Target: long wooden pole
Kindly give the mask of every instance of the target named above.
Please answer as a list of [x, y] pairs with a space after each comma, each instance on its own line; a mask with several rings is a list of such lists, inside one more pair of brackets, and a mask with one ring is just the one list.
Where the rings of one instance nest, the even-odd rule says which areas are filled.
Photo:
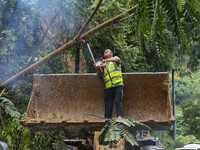
[[[102, 0], [99, 0], [99, 1], [96, 7], [93, 12], [92, 12], [90, 16], [84, 24], [78, 33], [75, 37], [74, 39], [76, 39], [74, 40], [78, 39], [81, 34], [87, 26], [94, 16], [100, 6], [102, 2]], [[79, 69], [80, 57], [80, 48], [78, 48], [77, 46], [76, 51], [75, 66], [75, 73], [79, 73]], [[79, 46], [80, 47], [80, 44], [78, 44]]]
[[80, 39], [84, 39], [96, 32], [100, 30], [101, 29], [105, 28], [107, 26], [118, 22], [118, 20], [122, 19], [124, 15], [128, 13], [129, 14], [139, 6], [137, 5], [128, 10], [123, 13], [122, 13], [119, 15], [101, 24], [96, 27], [85, 33], [80, 36]]
[[37, 68], [50, 60], [55, 57], [62, 53], [66, 50], [76, 45], [76, 44], [82, 42], [80, 41], [88, 37], [98, 31], [104, 28], [109, 25], [116, 23], [118, 20], [122, 19], [125, 14], [129, 13], [129, 14], [134, 10], [136, 9], [138, 5], [137, 5], [135, 6], [121, 14], [101, 24], [94, 28], [83, 34], [77, 39], [70, 40], [70, 41], [59, 48], [55, 50], [49, 54], [33, 64], [28, 67], [12, 77], [7, 80], [0, 85], [0, 88], [5, 88], [10, 85], [14, 83], [18, 80], [23, 76], [27, 74]]
[[84, 30], [89, 23], [92, 19], [95, 14], [100, 6], [102, 2], [102, 0], [99, 0], [99, 1], [96, 7], [90, 16], [84, 24], [74, 39], [77, 39]]
[[[176, 118], [175, 109], [175, 89], [174, 82], [175, 84], [174, 79], [174, 74], [175, 70], [173, 68], [172, 73], [172, 97], [173, 103], [172, 101], [173, 107], [173, 114], [174, 118]], [[176, 137], [176, 119], [174, 120], [173, 129], [173, 139], [177, 138]]]

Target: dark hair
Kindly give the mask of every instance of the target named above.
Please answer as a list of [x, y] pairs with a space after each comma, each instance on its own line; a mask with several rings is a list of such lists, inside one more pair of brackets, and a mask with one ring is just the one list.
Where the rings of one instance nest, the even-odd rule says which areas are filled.
[[105, 49], [104, 52], [107, 50], [110, 50], [112, 53], [113, 55], [113, 51], [110, 49]]

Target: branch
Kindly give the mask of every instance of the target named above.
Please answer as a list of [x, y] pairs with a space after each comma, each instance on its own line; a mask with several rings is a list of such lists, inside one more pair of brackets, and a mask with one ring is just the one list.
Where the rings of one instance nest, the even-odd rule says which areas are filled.
[[53, 23], [58, 16], [58, 14], [61, 12], [58, 12], [51, 21], [49, 26], [47, 28], [43, 36], [41, 41], [38, 45], [42, 44], [42, 43], [45, 38], [47, 34], [47, 33], [51, 27]]
[[130, 18], [131, 17], [136, 15], [137, 14], [139, 13], [133, 13], [128, 16], [126, 16], [126, 17], [116, 21], [115, 23], [118, 23]]
[[126, 13], [130, 13], [137, 8], [137, 5], [135, 6], [121, 14], [103, 23], [87, 32], [81, 35], [77, 41], [75, 38], [52, 52], [38, 61], [28, 67], [12, 77], [7, 80], [0, 85], [0, 88], [9, 86], [10, 85], [14, 83], [18, 80], [23, 76], [29, 73], [40, 66], [47, 62], [53, 58], [57, 56], [65, 51], [70, 48], [81, 42], [81, 41], [89, 36], [102, 29], [109, 25], [116, 23], [116, 21], [117, 21], [123, 18], [123, 17]]
[[95, 14], [100, 6], [102, 1], [103, 0], [99, 0], [99, 1], [96, 7], [88, 19], [84, 24], [74, 39], [77, 39], [86, 27], [92, 19]]
[[139, 6], [137, 5], [128, 10], [123, 13], [122, 13], [119, 15], [101, 24], [96, 27], [85, 33], [80, 36], [80, 39], [84, 39], [96, 32], [100, 30], [101, 29], [105, 28], [107, 26], [112, 24], [117, 23], [118, 20], [122, 19], [124, 15], [128, 13], [129, 14]]

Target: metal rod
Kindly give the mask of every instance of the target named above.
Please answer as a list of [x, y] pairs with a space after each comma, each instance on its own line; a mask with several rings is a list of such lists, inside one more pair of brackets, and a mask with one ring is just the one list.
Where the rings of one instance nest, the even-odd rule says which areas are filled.
[[[174, 79], [174, 70], [172, 70], [172, 93], [173, 107], [173, 115], [175, 119], [175, 92]], [[173, 125], [173, 137], [175, 140], [176, 136], [176, 118]]]
[[75, 73], [79, 73], [80, 63], [80, 43], [76, 48], [76, 55], [75, 59], [76, 57], [75, 62]]

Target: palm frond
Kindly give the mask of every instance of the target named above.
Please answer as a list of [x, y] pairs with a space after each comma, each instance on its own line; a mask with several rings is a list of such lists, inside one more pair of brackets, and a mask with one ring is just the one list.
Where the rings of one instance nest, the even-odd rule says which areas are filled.
[[0, 104], [1, 107], [4, 108], [5, 112], [12, 117], [14, 121], [17, 121], [21, 115], [18, 111], [17, 109], [12, 102], [8, 99], [4, 97], [2, 97], [0, 98], [2, 101]]
[[187, 18], [186, 16], [190, 16], [188, 18], [192, 18], [191, 16], [195, 17], [194, 16], [194, 15], [187, 6], [190, 2], [187, 1], [189, 0], [176, 0], [176, 4], [174, 4], [172, 0], [167, 1], [163, 0], [162, 0], [161, 5], [165, 12], [166, 16], [165, 16], [171, 23], [174, 27], [172, 30], [173, 30], [174, 34], [178, 36], [179, 38], [180, 43], [181, 47], [182, 53], [184, 53], [189, 49], [188, 40], [187, 35], [186, 37], [184, 26], [181, 21], [181, 20], [183, 17], [183, 15], [186, 20]]
[[151, 128], [143, 123], [135, 121], [131, 119], [127, 119], [134, 124], [134, 125], [144, 127], [150, 130], [151, 130]]
[[118, 118], [113, 118], [105, 125], [99, 133], [99, 137], [98, 138], [101, 144], [102, 143], [104, 145], [109, 145], [110, 148], [116, 148], [117, 146], [118, 141], [122, 138], [123, 138], [132, 145], [138, 145], [137, 142], [134, 137], [132, 133], [128, 131], [128, 128], [131, 127], [139, 126], [146, 127], [149, 129], [149, 127], [142, 123], [137, 122], [130, 119]]
[[137, 140], [136, 142], [134, 135], [133, 137], [133, 134], [132, 134], [121, 125], [120, 130], [121, 135], [122, 133], [122, 137], [124, 137], [127, 142], [129, 142], [133, 147], [133, 145], [137, 145], [138, 146]]
[[152, 0], [147, 0], [147, 4], [146, 4], [147, 6], [147, 10], [150, 20], [153, 21], [155, 11], [154, 8], [154, 4]]
[[118, 141], [121, 137], [120, 133], [119, 131], [118, 133], [119, 129], [116, 122], [112, 121], [110, 122], [110, 126], [107, 133], [106, 132], [106, 136], [105, 140], [106, 142], [113, 141]]
[[154, 17], [151, 29], [151, 34], [152, 36], [156, 35], [156, 32], [158, 31], [157, 28], [158, 24], [159, 26], [160, 14], [160, 0], [156, 0], [155, 7]]
[[180, 37], [179, 40], [180, 38], [180, 43], [182, 51], [184, 54], [187, 50], [188, 52], [189, 46], [188, 39], [185, 32], [184, 31], [183, 25], [181, 23], [178, 19], [179, 18], [177, 10], [175, 11], [176, 13], [176, 17], [177, 23], [176, 21], [177, 28], [179, 32], [178, 33]]
[[116, 117], [115, 121], [124, 125], [128, 127], [132, 127], [131, 126], [135, 127], [135, 126], [134, 122], [129, 119], [117, 118]]
[[[162, 0], [160, 4], [163, 10], [164, 15], [168, 21], [169, 22], [173, 25], [176, 25], [176, 20], [177, 22], [176, 18], [175, 9], [176, 9], [176, 5], [173, 0], [167, 0], [169, 1], [163, 0]], [[173, 32], [176, 32], [176, 26], [173, 30]]]

